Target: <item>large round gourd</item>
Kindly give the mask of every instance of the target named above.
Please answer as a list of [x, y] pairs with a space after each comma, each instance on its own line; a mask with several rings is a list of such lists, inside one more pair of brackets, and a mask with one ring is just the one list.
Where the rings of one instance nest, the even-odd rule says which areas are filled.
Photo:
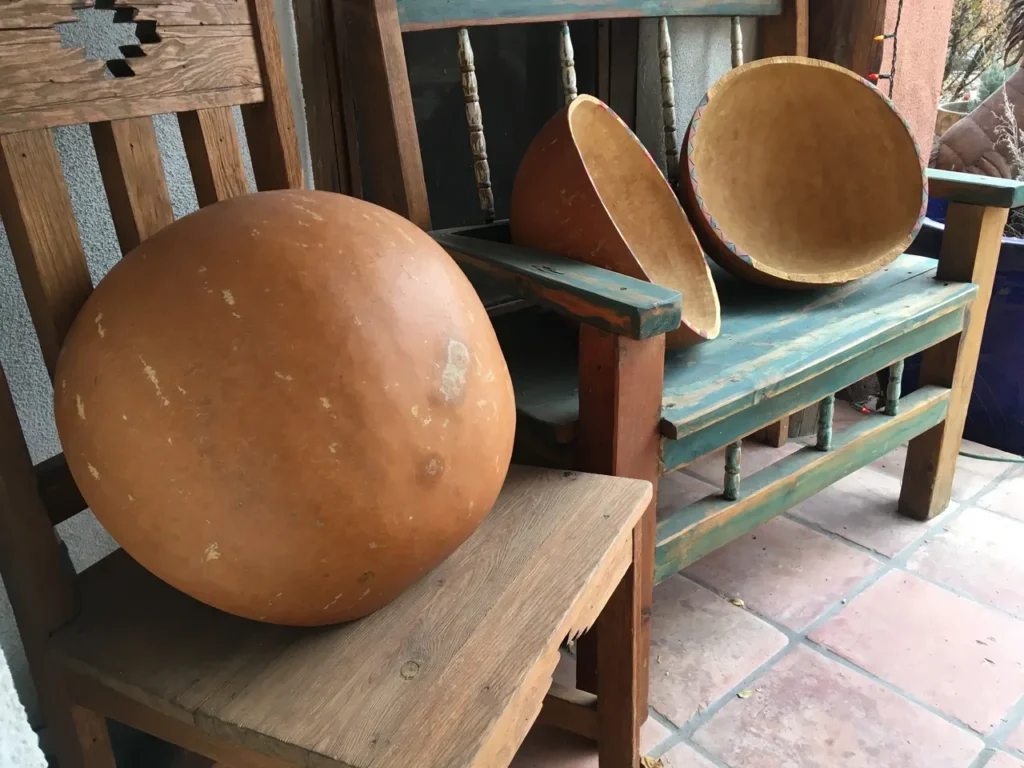
[[354, 619], [382, 607], [459, 546], [487, 515], [500, 490], [510, 461], [516, 416], [510, 376], [485, 309], [457, 265], [430, 237], [402, 217], [363, 201], [322, 192], [284, 191], [255, 194], [216, 204], [175, 222], [142, 244], [111, 270], [77, 316], [56, 367], [56, 421], [70, 469], [89, 506], [118, 543], [148, 570], [191, 596], [233, 614], [280, 624], [319, 625]]

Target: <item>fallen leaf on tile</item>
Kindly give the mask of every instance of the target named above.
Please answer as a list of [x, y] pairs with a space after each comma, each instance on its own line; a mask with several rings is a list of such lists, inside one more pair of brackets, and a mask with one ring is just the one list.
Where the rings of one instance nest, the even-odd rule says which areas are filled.
[[753, 691], [749, 689], [744, 689], [737, 694], [738, 697], [742, 699], [748, 699], [753, 695]]
[[641, 756], [641, 768], [664, 768], [664, 762], [660, 759], [647, 756]]
[[728, 601], [738, 607], [745, 607], [745, 603], [742, 599], [738, 598], [733, 598]]

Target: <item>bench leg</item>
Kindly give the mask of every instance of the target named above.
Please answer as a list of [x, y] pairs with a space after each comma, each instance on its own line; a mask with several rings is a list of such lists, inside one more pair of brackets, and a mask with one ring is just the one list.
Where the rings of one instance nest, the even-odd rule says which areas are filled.
[[[580, 334], [579, 374], [580, 382], [580, 416], [577, 440], [579, 468], [584, 471], [648, 480], [654, 484], [655, 495], [634, 534], [634, 568], [636, 575], [633, 581], [638, 628], [631, 643], [638, 689], [638, 719], [646, 721], [649, 675], [650, 620], [653, 590], [657, 483], [659, 475], [660, 422], [665, 348], [665, 336], [638, 341], [607, 333], [583, 324]], [[600, 640], [596, 639], [612, 621], [601, 620], [593, 631], [581, 637], [578, 644], [577, 687], [597, 694]]]
[[1002, 234], [1008, 215], [1008, 209], [953, 203], [949, 206], [937, 278], [953, 282], [973, 282], [979, 285], [978, 296], [969, 310], [961, 333], [925, 351], [922, 356], [920, 385], [948, 386], [952, 391], [945, 421], [912, 440], [909, 446], [899, 505], [900, 512], [909, 517], [926, 520], [940, 513], [948, 506], [951, 496], [953, 477], [970, 399], [997, 265]]

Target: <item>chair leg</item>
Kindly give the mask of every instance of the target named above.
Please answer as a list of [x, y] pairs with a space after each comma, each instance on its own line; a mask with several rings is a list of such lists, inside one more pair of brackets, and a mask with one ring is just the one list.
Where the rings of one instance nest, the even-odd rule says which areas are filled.
[[920, 384], [950, 387], [951, 393], [946, 420], [910, 442], [898, 510], [908, 517], [925, 520], [942, 512], [950, 503], [953, 477], [970, 399], [998, 260], [1002, 234], [1008, 215], [1008, 209], [954, 203], [949, 206], [937, 278], [953, 282], [975, 282], [979, 287], [977, 298], [969, 309], [962, 332], [925, 351], [922, 357]]
[[[598, 743], [599, 768], [638, 768], [640, 757], [639, 734], [640, 726], [647, 716], [647, 706], [636, 662], [637, 658], [644, 653], [641, 610], [643, 601], [641, 580], [634, 565], [626, 573], [596, 622], [598, 668], [597, 673]], [[634, 534], [634, 552], [642, 534], [639, 524]]]
[[85, 768], [117, 768], [110, 740], [106, 720], [103, 716], [91, 710], [72, 704], [70, 708], [69, 717], [74, 739], [72, 744], [69, 738], [70, 733], [58, 734], [57, 741], [58, 760], [61, 767], [68, 765], [81, 765]]

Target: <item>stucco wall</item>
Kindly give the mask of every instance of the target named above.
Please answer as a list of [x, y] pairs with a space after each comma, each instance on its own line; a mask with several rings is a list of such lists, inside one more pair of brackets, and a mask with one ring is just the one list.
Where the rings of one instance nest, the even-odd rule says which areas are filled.
[[[897, 76], [895, 81], [894, 100], [911, 127], [926, 160], [930, 153], [934, 137], [934, 128], [954, 0], [904, 0], [904, 4], [898, 39]], [[896, 26], [897, 0], [890, 0], [887, 7], [886, 31], [891, 31]], [[882, 73], [889, 73], [892, 53], [892, 41], [886, 41], [881, 68]], [[887, 94], [887, 82], [881, 86]]]
[[[0, 223], [0, 362], [6, 372], [34, 462], [41, 461], [60, 451], [52, 416], [52, 392], [21, 290], [5, 232]], [[117, 260], [120, 254], [88, 127], [78, 126], [53, 130], [93, 281], [98, 281]], [[185, 215], [198, 207], [175, 117], [163, 114], [154, 118], [172, 205], [176, 216]], [[86, 47], [89, 57], [108, 58], [116, 56], [116, 45], [132, 42], [134, 24], [111, 24], [112, 11], [92, 11], [80, 14], [81, 22], [60, 28], [65, 45]], [[75, 567], [81, 570], [113, 550], [114, 543], [90, 513], [84, 513], [61, 525], [58, 532], [67, 544]], [[311, 178], [304, 124], [293, 17], [289, 0], [275, 0], [283, 51], [307, 178]], [[38, 713], [20, 641], [5, 590], [0, 587], [0, 646], [9, 660], [15, 683], [34, 721], [38, 724]], [[242, 135], [246, 166], [253, 185], [247, 149]], [[236, 121], [240, 126], [240, 115], [236, 109]]]

